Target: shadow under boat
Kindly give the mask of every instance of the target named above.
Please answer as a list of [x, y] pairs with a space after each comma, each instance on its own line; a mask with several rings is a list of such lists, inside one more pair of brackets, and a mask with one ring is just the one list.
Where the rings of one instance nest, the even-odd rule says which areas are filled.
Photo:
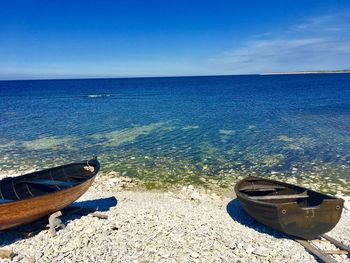
[[[60, 218], [65, 225], [72, 221], [95, 212], [107, 212], [113, 207], [117, 205], [118, 201], [114, 196], [112, 197], [104, 198], [75, 202], [69, 206], [61, 210], [62, 214]], [[19, 240], [25, 239], [34, 236], [44, 230], [48, 229], [48, 216], [47, 216], [39, 220], [30, 223], [6, 230], [0, 231], [0, 247], [4, 246], [9, 245]]]
[[268, 234], [276, 238], [292, 238], [292, 236], [291, 236], [264, 225], [260, 223], [254, 219], [244, 211], [238, 199], [236, 198], [227, 203], [226, 210], [230, 217], [235, 221], [245, 226], [257, 231], [261, 233]]

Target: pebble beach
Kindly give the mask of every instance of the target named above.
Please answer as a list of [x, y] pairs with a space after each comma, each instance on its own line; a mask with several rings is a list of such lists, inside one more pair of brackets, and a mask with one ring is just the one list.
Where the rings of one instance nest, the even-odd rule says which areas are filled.
[[[107, 218], [95, 217], [92, 213], [63, 215], [61, 218], [66, 227], [58, 230], [55, 237], [51, 237], [47, 227], [30, 237], [25, 237], [17, 231], [10, 230], [1, 232], [1, 247], [14, 251], [13, 259], [1, 259], [1, 262], [143, 262], [318, 262], [302, 246], [287, 236], [255, 222], [241, 208], [234, 195], [234, 191], [223, 193], [188, 185], [172, 190], [141, 190], [131, 178], [119, 176], [115, 173], [100, 173], [91, 187], [74, 205], [96, 209]], [[327, 234], [350, 246], [350, 196], [341, 196], [345, 201], [345, 207], [340, 221], [334, 229]], [[335, 250], [334, 246], [322, 240], [317, 240], [313, 243], [322, 249]], [[334, 255], [337, 262], [350, 262], [346, 255]]]

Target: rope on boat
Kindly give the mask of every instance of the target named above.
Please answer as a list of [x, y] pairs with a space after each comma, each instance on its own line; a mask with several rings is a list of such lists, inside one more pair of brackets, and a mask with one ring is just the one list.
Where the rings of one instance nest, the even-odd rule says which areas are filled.
[[92, 167], [89, 163], [89, 161], [87, 161], [87, 166], [84, 166], [84, 169], [87, 171], [92, 172], [90, 173], [94, 172], [95, 169], [93, 165]]

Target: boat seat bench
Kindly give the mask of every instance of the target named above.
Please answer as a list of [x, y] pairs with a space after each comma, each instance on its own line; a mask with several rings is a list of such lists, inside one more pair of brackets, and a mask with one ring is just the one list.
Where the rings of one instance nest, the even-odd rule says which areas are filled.
[[239, 191], [244, 192], [254, 192], [273, 191], [286, 189], [287, 188], [283, 186], [271, 185], [247, 185], [249, 186], [245, 186], [239, 189]]
[[27, 180], [22, 182], [32, 184], [50, 185], [55, 185], [65, 187], [69, 187], [79, 184], [76, 182], [70, 182], [54, 180], [44, 179], [30, 179], [32, 180]]
[[257, 196], [249, 196], [250, 199], [257, 200], [270, 200], [283, 199], [287, 199], [304, 198], [308, 198], [309, 196], [306, 191], [304, 192], [299, 194], [281, 195], [275, 195]]
[[15, 200], [4, 199], [0, 199], [0, 204], [9, 203], [7, 202], [12, 202]]

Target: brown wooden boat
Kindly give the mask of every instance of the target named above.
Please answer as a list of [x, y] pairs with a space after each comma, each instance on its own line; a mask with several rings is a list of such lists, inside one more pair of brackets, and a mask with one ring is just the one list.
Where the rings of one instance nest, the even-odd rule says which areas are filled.
[[31, 173], [16, 177], [11, 177], [5, 178], [0, 181], [0, 230], [3, 230], [31, 222], [65, 208], [77, 199], [88, 190], [100, 168], [97, 158], [94, 159], [66, 165]]
[[334, 197], [301, 187], [277, 181], [265, 179], [257, 177], [248, 177], [238, 182], [235, 187], [235, 191], [243, 209], [252, 217], [259, 222], [275, 229], [294, 236], [305, 239], [312, 239], [331, 230], [338, 222], [342, 212], [344, 201], [343, 199]]

